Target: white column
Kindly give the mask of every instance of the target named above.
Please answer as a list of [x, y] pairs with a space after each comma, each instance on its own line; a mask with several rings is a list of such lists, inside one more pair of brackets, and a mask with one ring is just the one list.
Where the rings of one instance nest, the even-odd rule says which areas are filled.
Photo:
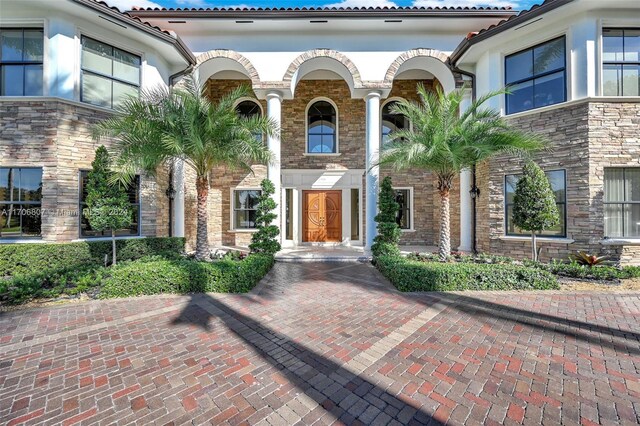
[[381, 94], [378, 92], [371, 92], [365, 97], [366, 107], [366, 245], [366, 249], [370, 250], [374, 238], [377, 234], [376, 223], [374, 219], [378, 210], [377, 206], [379, 187], [379, 167], [372, 167], [372, 165], [377, 163], [379, 159], [379, 152], [381, 136], [380, 119], [380, 102]]
[[457, 250], [469, 252], [473, 249], [472, 233], [473, 219], [473, 204], [471, 196], [469, 192], [472, 186], [472, 173], [470, 169], [464, 169], [460, 175], [460, 245]]
[[[458, 248], [459, 251], [465, 251], [469, 252], [473, 250], [473, 201], [471, 197], [470, 191], [472, 187], [472, 171], [469, 169], [465, 169], [460, 174], [460, 245]], [[472, 89], [468, 88], [466, 92], [460, 107], [461, 112], [466, 111], [469, 107], [472, 101]]]
[[270, 136], [267, 142], [269, 148], [273, 155], [273, 162], [268, 165], [268, 177], [274, 185], [275, 189], [273, 197], [278, 206], [275, 212], [277, 216], [274, 222], [280, 229], [280, 241], [284, 241], [284, 230], [281, 224], [281, 213], [283, 210], [281, 192], [281, 141], [280, 137], [281, 115], [281, 108], [282, 96], [280, 92], [274, 91], [266, 94], [267, 104], [267, 116], [275, 123], [278, 130], [276, 135]]
[[185, 196], [184, 173], [184, 161], [179, 159], [174, 161], [173, 180], [173, 185], [175, 192], [173, 203], [173, 236], [178, 237], [185, 237]]

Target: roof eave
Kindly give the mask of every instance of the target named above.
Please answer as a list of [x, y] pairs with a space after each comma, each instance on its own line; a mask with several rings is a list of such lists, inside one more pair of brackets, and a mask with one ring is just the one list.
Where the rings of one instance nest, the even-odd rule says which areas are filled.
[[73, 2], [96, 11], [122, 23], [133, 27], [174, 46], [180, 55], [185, 59], [188, 64], [193, 65], [197, 62], [194, 55], [182, 40], [177, 36], [173, 36], [153, 27], [147, 23], [141, 22], [126, 14], [115, 10], [105, 5], [93, 0], [72, 0]]
[[492, 28], [482, 31], [470, 38], [466, 38], [460, 43], [449, 57], [449, 61], [453, 66], [457, 66], [459, 61], [472, 46], [503, 32], [544, 14], [576, 0], [556, 0], [546, 2], [541, 5], [521, 13], [517, 16], [502, 22]]
[[169, 19], [173, 18], [188, 19], [305, 19], [309, 18], [352, 19], [383, 18], [424, 18], [428, 17], [451, 18], [467, 18], [471, 17], [494, 18], [506, 18], [515, 15], [517, 11], [507, 10], [390, 10], [338, 10], [260, 10], [256, 9], [238, 10], [214, 10], [198, 9], [176, 10], [160, 10], [138, 9], [127, 12], [141, 18], [154, 18]]

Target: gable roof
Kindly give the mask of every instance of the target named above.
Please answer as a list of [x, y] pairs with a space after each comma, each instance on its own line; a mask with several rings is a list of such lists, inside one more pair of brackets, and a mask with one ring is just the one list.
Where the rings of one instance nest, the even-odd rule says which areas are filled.
[[508, 17], [516, 13], [511, 7], [339, 7], [265, 8], [241, 7], [233, 8], [136, 8], [129, 12], [132, 16], [162, 18], [176, 17], [185, 18], [216, 18], [220, 19], [247, 18], [362, 18], [391, 17], [397, 18], [440, 17]]
[[512, 16], [476, 33], [470, 33], [456, 48], [450, 56], [449, 60], [451, 64], [455, 65], [467, 51], [472, 46], [480, 42], [521, 24], [525, 23], [542, 15], [577, 0], [545, 0], [539, 5], [535, 5], [530, 9], [522, 11], [516, 15]]
[[95, 0], [71, 0], [72, 2], [91, 9], [108, 16], [113, 19], [136, 28], [148, 34], [172, 45], [187, 62], [192, 65], [196, 63], [196, 59], [191, 51], [175, 33], [159, 28], [161, 27], [154, 26], [138, 17], [126, 12], [122, 12], [116, 7], [109, 6], [105, 1]]

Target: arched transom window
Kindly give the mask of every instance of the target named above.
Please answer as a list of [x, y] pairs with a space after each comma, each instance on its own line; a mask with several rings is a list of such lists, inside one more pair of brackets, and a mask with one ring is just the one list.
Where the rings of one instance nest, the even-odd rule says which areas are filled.
[[384, 104], [382, 111], [382, 121], [381, 119], [382, 127], [381, 132], [382, 140], [382, 144], [385, 145], [389, 143], [391, 134], [396, 131], [409, 128], [409, 120], [404, 115], [392, 113], [393, 106], [399, 102], [397, 101], [391, 101]]
[[307, 115], [307, 152], [314, 154], [326, 154], [337, 153], [337, 115], [335, 107], [328, 101], [321, 100], [315, 102], [309, 107]]
[[[237, 113], [242, 117], [246, 118], [250, 118], [254, 116], [262, 116], [262, 110], [260, 106], [256, 101], [250, 100], [243, 100], [237, 104], [236, 109]], [[256, 133], [255, 136], [256, 140], [263, 141], [263, 135], [260, 133]]]

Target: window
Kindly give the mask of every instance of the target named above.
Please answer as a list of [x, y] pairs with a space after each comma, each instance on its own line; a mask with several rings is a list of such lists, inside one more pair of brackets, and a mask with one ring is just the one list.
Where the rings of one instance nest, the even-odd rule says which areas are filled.
[[395, 190], [396, 196], [395, 200], [399, 205], [400, 207], [396, 216], [396, 222], [402, 230], [412, 230], [412, 204], [413, 200], [411, 188], [396, 188]]
[[622, 238], [627, 237], [636, 238], [640, 237], [640, 168], [607, 168], [604, 172], [604, 213], [605, 237], [612, 238]]
[[381, 134], [383, 147], [389, 143], [389, 135], [395, 131], [409, 128], [409, 120], [404, 116], [400, 114], [395, 114], [391, 112], [394, 105], [397, 104], [397, 101], [390, 101], [385, 104], [382, 109], [382, 125]]
[[[127, 236], [136, 236], [140, 235], [140, 177], [136, 176], [130, 187], [127, 190], [132, 212], [132, 220], [131, 225], [127, 228], [116, 230], [116, 236], [120, 237]], [[100, 237], [111, 237], [111, 231], [96, 231], [92, 229], [87, 218], [82, 214], [83, 210], [87, 207], [86, 203], [87, 191], [86, 187], [88, 178], [89, 171], [84, 170], [80, 172], [80, 202], [79, 206], [80, 226], [80, 236], [85, 238]]]
[[506, 106], [507, 114], [511, 114], [558, 103], [566, 101], [566, 72], [565, 37], [556, 39], [506, 57], [505, 62], [505, 84], [510, 90], [512, 94], [506, 95]]
[[[262, 116], [262, 111], [260, 105], [256, 102], [252, 100], [243, 100], [237, 104], [236, 108], [237, 114], [244, 118], [251, 118], [255, 116]], [[262, 133], [256, 133], [255, 137], [257, 141], [263, 141], [263, 137]]]
[[[545, 172], [556, 198], [556, 203], [559, 212], [560, 220], [558, 225], [539, 234], [539, 235], [549, 237], [566, 237], [566, 182], [564, 170], [558, 170]], [[505, 175], [505, 207], [506, 235], [513, 236], [530, 236], [530, 232], [522, 230], [514, 225], [513, 220], [513, 206], [515, 191], [520, 175]]]
[[42, 96], [43, 92], [43, 42], [44, 38], [42, 29], [28, 29], [13, 28], [0, 30], [0, 96]]
[[241, 190], [233, 190], [233, 228], [237, 230], [250, 229], [256, 229], [256, 222], [258, 199], [262, 191], [253, 189], [245, 189]]
[[326, 101], [317, 101], [310, 106], [308, 110], [307, 125], [307, 152], [313, 154], [326, 154], [337, 153], [337, 117], [336, 110], [330, 102]]
[[351, 201], [351, 241], [355, 241], [359, 240], [360, 236], [360, 210], [359, 189], [355, 188], [350, 189]]
[[0, 238], [11, 238], [36, 237], [41, 235], [41, 210], [42, 188], [42, 168], [0, 168]]
[[640, 96], [640, 29], [603, 29], [603, 96]]
[[81, 100], [90, 104], [108, 108], [116, 108], [126, 95], [139, 95], [141, 58], [137, 56], [106, 44], [86, 37], [82, 37], [82, 75]]
[[293, 193], [294, 189], [288, 188], [285, 191], [286, 197], [285, 220], [285, 228], [286, 226], [285, 239], [288, 240], [293, 240], [293, 226], [294, 218]]

